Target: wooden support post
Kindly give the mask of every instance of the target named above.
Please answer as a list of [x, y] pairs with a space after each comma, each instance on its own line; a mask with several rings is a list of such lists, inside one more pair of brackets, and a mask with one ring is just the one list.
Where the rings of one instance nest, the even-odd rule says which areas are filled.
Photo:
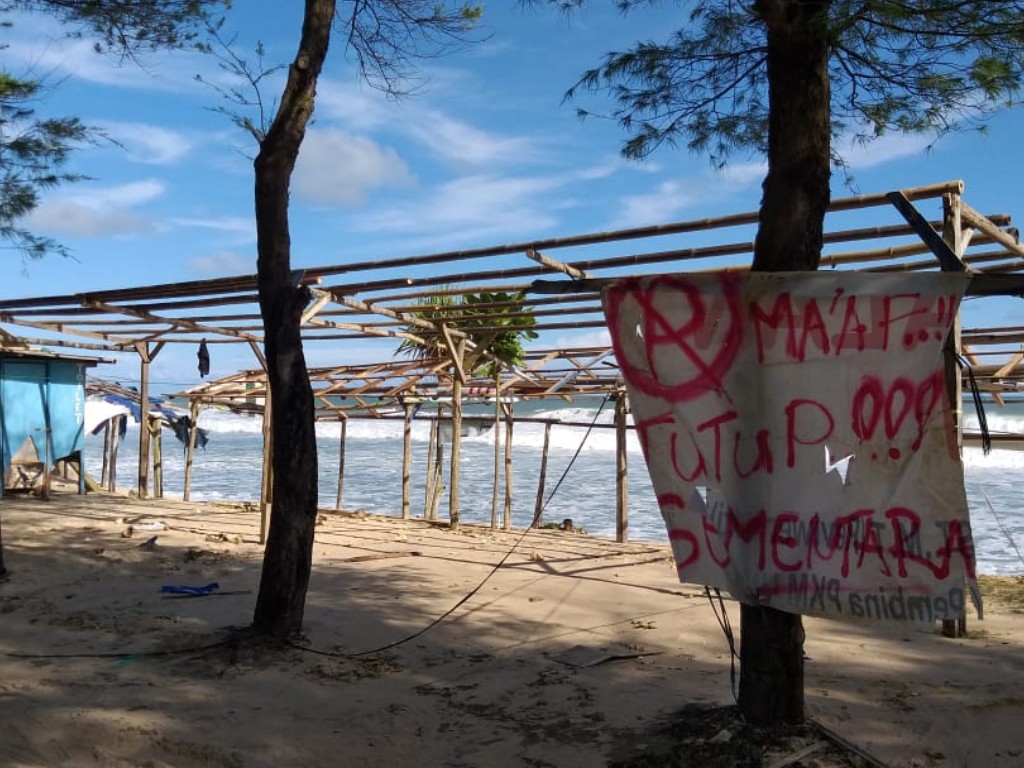
[[149, 376], [150, 350], [148, 342], [140, 342], [135, 345], [140, 358], [140, 414], [139, 418], [140, 430], [138, 461], [138, 471], [137, 492], [140, 499], [146, 498], [148, 494], [148, 486], [150, 450], [150, 436], [148, 426], [149, 400]]
[[435, 478], [433, 465], [435, 445], [437, 440], [440, 419], [436, 418], [431, 421], [430, 430], [428, 441], [428, 452], [425, 475], [425, 486], [424, 509], [423, 515], [424, 519], [431, 519], [430, 512], [434, 497], [433, 490]]
[[344, 477], [347, 441], [347, 427], [348, 421], [347, 417], [342, 416], [340, 423], [339, 446], [339, 465], [337, 483], [336, 505], [335, 508], [339, 511], [343, 511], [343, 499]]
[[500, 367], [495, 366], [495, 386], [494, 445], [493, 479], [492, 492], [491, 517], [491, 529], [497, 529], [498, 523], [498, 501], [500, 481], [501, 437], [500, 431], [501, 413]]
[[461, 457], [462, 403], [463, 387], [463, 380], [461, 375], [466, 345], [466, 340], [462, 338], [456, 342], [454, 354], [454, 364], [457, 372], [453, 379], [452, 398], [452, 445], [450, 463], [449, 503], [449, 520], [452, 530], [459, 530], [459, 481]]
[[152, 443], [153, 467], [153, 497], [156, 499], [163, 499], [163, 477], [162, 444], [163, 421], [161, 416], [155, 416], [148, 420]]
[[52, 441], [52, 430], [50, 424], [49, 399], [47, 396], [47, 401], [45, 413], [46, 426], [44, 437], [43, 483], [41, 490], [41, 499], [48, 500], [50, 496], [51, 484], [51, 468], [53, 460]]
[[189, 501], [190, 495], [192, 474], [196, 441], [198, 428], [199, 402], [193, 400], [190, 404], [189, 415], [190, 426], [186, 448], [186, 456], [183, 486], [183, 501]]
[[411, 502], [410, 493], [411, 469], [411, 443], [413, 404], [405, 403], [404, 408], [403, 451], [402, 480], [402, 500], [401, 513], [402, 519], [409, 519]]
[[544, 508], [544, 496], [550, 440], [552, 425], [551, 420], [545, 423], [545, 428], [542, 452], [534, 514], [531, 527], [535, 527], [539, 525]]
[[273, 435], [269, 379], [264, 401], [262, 432], [263, 438], [263, 462], [261, 480], [260, 511], [261, 515], [259, 542], [262, 546], [266, 543], [273, 501]]
[[147, 498], [150, 456], [150, 436], [148, 426], [149, 400], [149, 365], [164, 346], [164, 342], [160, 341], [151, 349], [148, 342], [137, 342], [134, 346], [140, 357], [140, 437], [138, 469], [138, 495], [140, 499]]
[[440, 499], [444, 491], [443, 481], [444, 447], [443, 431], [439, 423], [437, 433], [435, 451], [435, 463], [433, 471], [433, 476], [432, 493], [428, 519], [431, 520], [436, 520]]
[[100, 480], [100, 485], [105, 486], [107, 482], [109, 463], [110, 459], [111, 439], [111, 429], [114, 419], [112, 418], [106, 420], [104, 428], [104, 438], [102, 456], [102, 464]]
[[117, 459], [120, 441], [121, 426], [127, 422], [127, 414], [121, 414], [113, 418], [111, 427], [112, 429], [110, 455], [109, 469], [108, 474], [108, 491], [112, 493], [116, 492]]
[[[962, 380], [959, 362], [959, 356], [961, 349], [961, 316], [958, 312], [946, 341], [944, 352], [945, 379], [947, 394], [950, 401], [955, 437], [958, 450], [962, 454], [963, 440], [963, 403]], [[947, 193], [943, 197], [943, 206], [944, 220], [942, 240], [956, 259], [942, 264], [942, 271], [962, 271], [966, 269], [962, 258], [965, 246], [961, 221], [960, 196]], [[959, 619], [942, 620], [941, 632], [944, 637], [960, 637], [966, 635], [966, 607], [964, 616]]]
[[505, 493], [503, 515], [503, 529], [507, 531], [511, 528], [512, 491], [513, 479], [512, 452], [513, 430], [512, 407], [511, 402], [503, 404], [505, 416], [505, 451], [504, 455], [505, 471]]
[[[79, 490], [79, 495], [84, 495], [89, 490], [95, 490], [95, 484], [86, 482], [86, 470], [84, 464], [84, 449], [74, 452], [75, 464], [77, 471]], [[89, 487], [90, 483], [93, 487]]]
[[615, 408], [616, 450], [616, 538], [617, 542], [623, 543], [628, 540], [628, 474], [627, 451], [627, 414], [628, 402], [625, 390], [621, 389], [616, 393]]

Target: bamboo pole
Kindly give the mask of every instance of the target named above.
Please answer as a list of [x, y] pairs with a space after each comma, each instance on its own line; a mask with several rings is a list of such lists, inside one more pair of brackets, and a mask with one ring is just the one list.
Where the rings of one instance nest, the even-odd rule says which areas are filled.
[[111, 445], [111, 427], [114, 420], [115, 419], [111, 418], [106, 420], [104, 428], [104, 438], [102, 456], [102, 463], [100, 479], [100, 485], [105, 486], [107, 482], [109, 463], [109, 456]]
[[552, 425], [551, 421], [545, 422], [545, 428], [536, 500], [532, 526], [536, 527], [540, 522], [544, 507], [544, 496], [550, 440]]
[[444, 491], [444, 487], [442, 482], [444, 458], [444, 441], [442, 431], [439, 424], [437, 435], [437, 442], [435, 450], [435, 462], [429, 520], [436, 520], [440, 499]]
[[158, 416], [149, 419], [149, 427], [152, 444], [153, 468], [153, 497], [156, 499], [163, 499], [163, 483], [162, 428], [162, 418]]
[[491, 529], [498, 529], [498, 502], [500, 478], [501, 437], [500, 433], [501, 405], [500, 372], [500, 367], [495, 366], [495, 383], [494, 448], [493, 475], [491, 511]]
[[148, 427], [149, 399], [149, 342], [141, 342], [136, 346], [140, 359], [140, 415], [139, 419], [140, 427], [140, 440], [138, 456], [138, 473], [137, 492], [140, 499], [147, 498], [148, 492], [150, 437]]
[[344, 472], [346, 456], [347, 442], [347, 431], [348, 417], [342, 416], [340, 420], [339, 449], [339, 465], [337, 483], [336, 505], [335, 509], [342, 511], [343, 505]]
[[426, 465], [425, 482], [424, 510], [423, 515], [424, 519], [431, 519], [430, 511], [433, 503], [434, 469], [433, 465], [435, 445], [437, 441], [437, 437], [439, 426], [439, 419], [436, 418], [431, 420], [428, 441], [428, 453]]
[[[945, 366], [945, 383], [952, 411], [953, 427], [958, 450], [962, 454], [963, 442], [963, 412], [962, 383], [958, 360], [962, 345], [961, 334], [962, 326], [960, 310], [958, 312], [944, 346]], [[962, 229], [960, 195], [948, 194], [943, 197], [944, 224], [942, 238], [958, 260], [962, 260], [965, 242]], [[966, 636], [966, 611], [962, 619], [942, 620], [941, 633], [947, 637]], [[950, 268], [943, 264], [942, 270], [947, 272]]]
[[413, 404], [406, 403], [404, 407], [405, 415], [403, 433], [403, 458], [402, 481], [402, 519], [409, 519], [411, 502], [410, 495], [411, 465], [411, 444], [412, 424]]
[[628, 540], [628, 474], [627, 451], [627, 398], [625, 390], [619, 390], [616, 395], [615, 406], [616, 446], [616, 538], [617, 542], [623, 543]]
[[197, 423], [198, 419], [200, 402], [194, 400], [190, 402], [189, 415], [190, 425], [186, 449], [186, 456], [183, 487], [183, 501], [188, 501], [190, 497], [193, 464], [198, 427]]
[[127, 414], [120, 414], [112, 419], [112, 429], [110, 455], [110, 462], [108, 474], [108, 491], [112, 493], [116, 492], [117, 457], [119, 448], [121, 427], [127, 420]]
[[459, 502], [459, 489], [461, 458], [461, 444], [463, 381], [462, 373], [466, 343], [466, 339], [462, 338], [455, 341], [453, 360], [456, 372], [453, 380], [452, 397], [452, 445], [450, 463], [449, 503], [449, 520], [452, 530], [458, 530], [460, 513]]
[[512, 404], [509, 402], [502, 405], [505, 415], [505, 451], [504, 455], [505, 469], [505, 493], [503, 515], [503, 529], [507, 531], [511, 528], [512, 491], [513, 481], [512, 452], [513, 427], [512, 410]]

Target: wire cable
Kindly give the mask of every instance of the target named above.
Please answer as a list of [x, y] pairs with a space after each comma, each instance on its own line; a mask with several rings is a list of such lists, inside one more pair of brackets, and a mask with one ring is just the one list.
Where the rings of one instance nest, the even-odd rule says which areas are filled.
[[409, 642], [423, 635], [441, 623], [480, 591], [487, 583], [504, 565], [516, 550], [525, 537], [533, 530], [546, 508], [574, 465], [596, 424], [599, 417], [610, 398], [608, 394], [602, 401], [575, 452], [542, 507], [540, 513], [535, 515], [529, 526], [517, 537], [510, 548], [497, 563], [493, 566], [479, 583], [448, 609], [425, 626], [413, 633], [383, 646], [359, 652], [340, 652], [321, 650], [292, 641], [287, 641], [291, 646], [312, 654], [331, 657], [354, 658], [382, 653]]

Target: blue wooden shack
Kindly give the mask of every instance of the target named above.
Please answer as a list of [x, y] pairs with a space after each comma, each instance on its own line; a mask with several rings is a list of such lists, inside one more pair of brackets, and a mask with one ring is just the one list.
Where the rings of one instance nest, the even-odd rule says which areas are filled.
[[82, 455], [84, 444], [85, 389], [86, 370], [101, 361], [93, 358], [59, 355], [36, 349], [0, 348], [0, 465], [3, 481], [0, 485], [0, 496], [4, 488], [23, 487], [28, 483], [41, 489], [45, 495], [49, 490], [50, 472], [55, 462], [65, 460], [77, 465], [80, 493], [85, 491]]

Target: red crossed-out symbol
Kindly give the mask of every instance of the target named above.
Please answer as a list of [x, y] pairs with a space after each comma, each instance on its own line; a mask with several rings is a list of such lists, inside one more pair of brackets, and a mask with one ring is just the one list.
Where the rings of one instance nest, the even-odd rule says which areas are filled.
[[[645, 394], [671, 402], [684, 402], [698, 398], [709, 390], [721, 391], [723, 379], [736, 359], [744, 339], [741, 304], [741, 277], [733, 273], [720, 273], [716, 288], [724, 300], [725, 310], [721, 315], [709, 316], [707, 301], [710, 283], [706, 280], [693, 281], [677, 276], [660, 277], [645, 281], [632, 280], [614, 284], [607, 291], [606, 302], [613, 344], [620, 367], [627, 381]], [[645, 368], [633, 365], [624, 350], [622, 335], [631, 331], [621, 325], [620, 310], [626, 301], [636, 302], [641, 311], [641, 335], [647, 362]], [[672, 370], [672, 360], [680, 360], [695, 371], [690, 378], [671, 382], [662, 381], [657, 370]], [[712, 347], [705, 349], [695, 342], [699, 335], [708, 336], [708, 322], [717, 324]], [[670, 318], [655, 306], [656, 302], [664, 308], [667, 294], [679, 302], [681, 311], [673, 311]], [[681, 325], [674, 326], [671, 319], [680, 316], [686, 318]]]

